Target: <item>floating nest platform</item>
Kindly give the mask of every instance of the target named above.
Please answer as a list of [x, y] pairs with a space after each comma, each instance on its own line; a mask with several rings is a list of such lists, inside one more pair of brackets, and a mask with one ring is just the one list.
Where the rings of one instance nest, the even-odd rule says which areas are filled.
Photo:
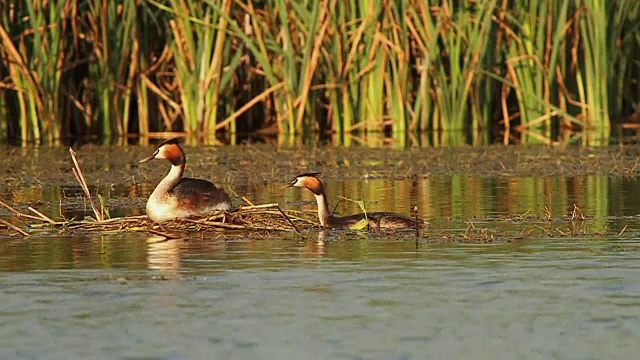
[[156, 223], [150, 220], [146, 215], [121, 217], [99, 220], [88, 218], [81, 220], [71, 220], [57, 221], [50, 218], [29, 206], [30, 214], [24, 213], [1, 201], [0, 205], [12, 212], [12, 218], [18, 220], [13, 222], [0, 218], [0, 224], [24, 236], [30, 236], [35, 233], [49, 232], [53, 231], [65, 233], [111, 233], [142, 232], [172, 238], [183, 238], [189, 233], [198, 232], [219, 233], [244, 235], [249, 231], [270, 236], [272, 232], [291, 232], [302, 236], [301, 230], [307, 230], [312, 227], [319, 225], [308, 219], [308, 213], [293, 210], [283, 211], [278, 204], [267, 204], [243, 206], [231, 211], [217, 211], [206, 217], [178, 219], [161, 223]]

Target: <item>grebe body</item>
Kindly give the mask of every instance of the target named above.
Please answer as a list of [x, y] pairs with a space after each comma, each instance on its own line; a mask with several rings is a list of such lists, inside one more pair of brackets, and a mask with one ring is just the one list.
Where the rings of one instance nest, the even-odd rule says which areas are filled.
[[362, 213], [344, 216], [335, 216], [330, 213], [327, 198], [322, 181], [317, 177], [320, 173], [305, 173], [297, 176], [283, 188], [294, 187], [304, 187], [311, 191], [315, 196], [318, 208], [318, 215], [321, 226], [332, 228], [347, 228], [366, 218], [369, 220], [369, 227], [379, 228], [396, 229], [420, 226], [425, 221], [400, 214], [391, 212], [372, 212]]
[[211, 182], [207, 180], [182, 177], [186, 164], [186, 157], [176, 138], [161, 143], [151, 156], [140, 160], [140, 163], [152, 160], [165, 159], [171, 163], [171, 169], [165, 177], [156, 187], [149, 198], [146, 205], [147, 216], [155, 222], [159, 222], [185, 217], [206, 215], [215, 210], [228, 210], [231, 206], [230, 196], [223, 190], [218, 188]]

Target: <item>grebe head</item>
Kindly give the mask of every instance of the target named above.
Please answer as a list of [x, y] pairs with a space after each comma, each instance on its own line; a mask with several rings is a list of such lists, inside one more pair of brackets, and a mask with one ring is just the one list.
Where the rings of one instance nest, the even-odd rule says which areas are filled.
[[182, 149], [179, 144], [179, 138], [174, 138], [164, 142], [159, 145], [152, 155], [143, 159], [139, 161], [141, 163], [157, 159], [166, 159], [170, 161], [172, 165], [180, 165], [186, 163], [186, 157]]
[[317, 177], [321, 172], [315, 172], [313, 173], [309, 173], [301, 174], [297, 176], [291, 181], [287, 184], [283, 186], [283, 188], [296, 187], [304, 187], [310, 190], [316, 195], [321, 195], [324, 191], [323, 185], [321, 181]]

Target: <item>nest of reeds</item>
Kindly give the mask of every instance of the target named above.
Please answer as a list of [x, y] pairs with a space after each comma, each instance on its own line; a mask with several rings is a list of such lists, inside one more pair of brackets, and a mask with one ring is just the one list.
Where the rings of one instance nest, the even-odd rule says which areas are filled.
[[0, 218], [0, 223], [24, 236], [29, 236], [34, 233], [38, 233], [54, 231], [69, 233], [77, 232], [102, 233], [142, 232], [172, 238], [179, 238], [190, 232], [238, 232], [242, 234], [247, 231], [260, 232], [267, 235], [271, 232], [294, 232], [302, 235], [300, 229], [306, 229], [317, 224], [304, 218], [304, 213], [297, 211], [283, 211], [278, 204], [269, 204], [242, 206], [232, 211], [219, 211], [205, 217], [181, 219], [160, 223], [156, 223], [148, 219], [147, 215], [121, 217], [99, 220], [87, 217], [81, 220], [72, 220], [56, 221], [30, 207], [28, 208], [34, 215], [20, 212], [7, 204], [0, 201], [0, 205], [8, 209], [23, 225], [20, 226]]
[[103, 233], [140, 232], [163, 236], [167, 238], [181, 238], [188, 232], [245, 233], [249, 231], [269, 236], [271, 232], [294, 232], [302, 236], [300, 228], [307, 228], [317, 225], [312, 221], [308, 220], [303, 212], [291, 210], [283, 211], [277, 203], [255, 205], [245, 198], [242, 199], [249, 204], [230, 211], [217, 211], [206, 217], [181, 219], [160, 223], [153, 222], [146, 215], [111, 218], [105, 218], [105, 212], [104, 205], [98, 208], [89, 190], [77, 160], [75, 152], [70, 148], [71, 157], [73, 161], [73, 173], [84, 192], [95, 217], [90, 217], [80, 220], [68, 220], [56, 221], [31, 207], [27, 208], [31, 213], [21, 212], [0, 200], [0, 205], [8, 210], [21, 224], [0, 218], [0, 224], [14, 231], [23, 236], [29, 236], [33, 233], [50, 231]]

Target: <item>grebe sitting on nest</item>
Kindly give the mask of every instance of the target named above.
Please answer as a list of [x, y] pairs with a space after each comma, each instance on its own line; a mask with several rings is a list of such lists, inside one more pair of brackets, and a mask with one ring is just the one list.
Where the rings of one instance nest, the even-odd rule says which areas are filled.
[[139, 161], [141, 163], [157, 159], [165, 159], [172, 163], [171, 169], [165, 177], [156, 187], [149, 198], [146, 205], [147, 216], [156, 223], [172, 219], [206, 215], [215, 210], [228, 210], [231, 206], [230, 196], [223, 190], [218, 188], [211, 182], [207, 180], [182, 177], [186, 164], [186, 157], [176, 138], [161, 143], [152, 155]]

